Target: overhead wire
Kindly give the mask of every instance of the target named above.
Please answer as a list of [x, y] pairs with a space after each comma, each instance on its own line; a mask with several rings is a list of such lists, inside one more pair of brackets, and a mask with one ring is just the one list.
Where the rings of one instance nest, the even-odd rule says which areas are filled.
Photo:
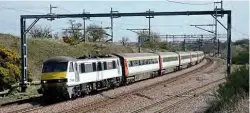
[[191, 5], [209, 5], [214, 4], [214, 2], [212, 3], [200, 3], [202, 4], [192, 3], [182, 2], [169, 0], [165, 0], [168, 2], [176, 3], [180, 4]]
[[0, 7], [0, 9], [4, 9], [17, 11], [22, 12], [32, 13], [39, 14], [44, 14], [46, 13], [36, 12], [31, 11], [20, 9], [18, 9], [10, 7], [6, 7], [2, 6], [4, 7]]
[[237, 32], [242, 35], [247, 37], [248, 39], [249, 37], [250, 36], [246, 34], [241, 32], [238, 30], [232, 27], [232, 31], [233, 29], [236, 33]]
[[74, 13], [62, 7], [58, 7], [57, 5], [57, 9], [58, 8], [65, 11], [69, 13]]

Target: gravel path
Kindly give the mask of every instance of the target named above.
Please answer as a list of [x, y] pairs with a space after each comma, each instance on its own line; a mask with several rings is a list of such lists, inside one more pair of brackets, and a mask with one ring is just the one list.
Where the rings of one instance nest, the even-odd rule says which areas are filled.
[[[154, 87], [153, 89], [143, 91], [139, 93], [128, 95], [124, 98], [109, 105], [99, 109], [97, 109], [93, 112], [130, 112], [134, 110], [138, 107], [143, 106], [169, 95], [173, 95], [174, 93], [179, 91], [182, 90], [188, 90], [189, 86], [194, 85], [188, 81], [190, 81], [194, 82], [195, 81], [202, 84], [206, 79], [211, 77], [213, 75], [208, 75], [208, 74], [203, 76], [197, 75], [195, 73], [195, 76], [184, 79], [179, 80], [170, 84], [167, 83], [158, 87]], [[61, 112], [75, 107], [80, 105], [83, 106], [109, 98], [113, 98], [117, 96], [118, 95], [132, 91], [135, 91], [140, 89], [146, 86], [149, 86], [158, 82], [164, 81], [166, 80], [187, 72], [191, 71], [207, 63], [204, 59], [204, 61], [198, 65], [192, 67], [175, 73], [168, 74], [164, 76], [159, 77], [152, 79], [146, 80], [142, 82], [138, 82], [130, 85], [113, 89], [106, 91], [101, 92], [98, 94], [89, 96], [82, 98], [76, 98], [78, 99], [63, 102], [48, 106], [44, 106], [43, 109], [39, 109], [31, 112]], [[24, 104], [19, 105], [15, 105], [8, 107], [4, 107], [0, 108], [0, 113], [4, 113], [13, 111], [33, 106], [31, 103], [26, 103]], [[204, 73], [209, 73], [210, 69], [206, 69], [202, 71], [206, 72]], [[215, 67], [217, 65], [215, 61], [214, 65]], [[210, 68], [214, 66], [212, 66], [208, 67]], [[214, 78], [216, 77], [214, 74]]]

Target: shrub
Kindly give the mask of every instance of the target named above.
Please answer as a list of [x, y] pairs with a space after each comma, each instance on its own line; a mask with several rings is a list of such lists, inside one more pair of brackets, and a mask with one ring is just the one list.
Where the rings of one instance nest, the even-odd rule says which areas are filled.
[[0, 47], [0, 91], [11, 87], [11, 85], [15, 83], [19, 80], [20, 76], [20, 56], [16, 53], [10, 50], [6, 49], [2, 47]]
[[247, 51], [242, 51], [241, 53], [240, 51], [238, 55], [233, 57], [232, 59], [232, 63], [235, 64], [249, 64], [249, 52]]
[[75, 45], [76, 43], [76, 42], [75, 38], [64, 36], [63, 39], [64, 42], [70, 45]]
[[210, 103], [210, 107], [206, 110], [207, 113], [214, 112], [219, 112], [224, 108], [230, 108], [230, 109], [235, 107], [235, 102], [236, 104], [239, 100], [239, 97], [246, 95], [249, 95], [249, 67], [247, 66], [241, 66], [237, 68], [236, 68], [234, 72], [229, 76], [227, 78], [227, 82], [221, 85], [220, 86], [218, 90], [216, 91], [215, 96], [215, 100]]

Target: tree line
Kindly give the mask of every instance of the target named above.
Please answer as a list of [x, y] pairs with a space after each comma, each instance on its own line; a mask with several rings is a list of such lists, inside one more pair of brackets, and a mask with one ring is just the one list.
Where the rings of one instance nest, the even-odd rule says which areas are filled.
[[[47, 26], [43, 26], [39, 25], [35, 26], [31, 29], [29, 33], [32, 38], [52, 38], [57, 39], [61, 38], [66, 43], [73, 45], [86, 41], [91, 42], [106, 42], [111, 38], [105, 29], [101, 26], [94, 24], [87, 25], [84, 33], [83, 29], [83, 25], [81, 23], [77, 22], [74, 20], [69, 20], [68, 22], [68, 26], [70, 26], [66, 29], [62, 29], [64, 30], [60, 35], [61, 35], [60, 37], [58, 31], [57, 33], [52, 34], [52, 28]], [[138, 42], [135, 44], [144, 48], [148, 48], [154, 51], [159, 48], [164, 48], [162, 49], [170, 48], [165, 44], [167, 43], [161, 43], [159, 33], [151, 31], [149, 37], [149, 32], [147, 31], [142, 31], [137, 33], [137, 38]], [[130, 39], [125, 36], [118, 42], [124, 46], [129, 46], [127, 45], [131, 44]]]

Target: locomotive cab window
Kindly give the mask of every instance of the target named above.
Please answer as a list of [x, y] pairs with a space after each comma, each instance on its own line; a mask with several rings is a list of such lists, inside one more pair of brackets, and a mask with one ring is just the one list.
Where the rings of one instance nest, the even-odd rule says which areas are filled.
[[42, 71], [43, 73], [48, 72], [63, 72], [67, 71], [68, 62], [62, 62], [58, 63], [49, 63], [43, 64], [43, 68]]

